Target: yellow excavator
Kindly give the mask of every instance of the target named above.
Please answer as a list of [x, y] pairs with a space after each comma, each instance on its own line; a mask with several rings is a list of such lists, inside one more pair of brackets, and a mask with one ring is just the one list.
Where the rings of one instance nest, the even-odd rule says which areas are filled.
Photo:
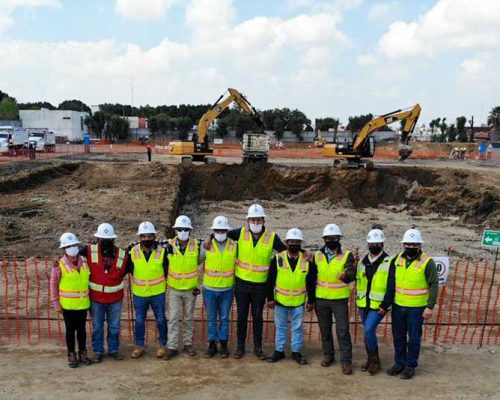
[[193, 137], [192, 141], [172, 141], [169, 146], [170, 150], [170, 154], [182, 156], [181, 160], [183, 165], [189, 165], [193, 161], [202, 161], [206, 163], [210, 163], [215, 162], [215, 158], [210, 156], [213, 152], [213, 148], [209, 147], [207, 133], [211, 123], [226, 109], [233, 103], [237, 104], [245, 113], [253, 117], [258, 124], [262, 124], [257, 111], [243, 95], [237, 89], [228, 88], [229, 95], [223, 99], [225, 93], [221, 95], [208, 111], [203, 114], [198, 123], [197, 133]]
[[325, 144], [323, 148], [323, 156], [335, 158], [334, 165], [343, 168], [356, 168], [363, 166], [368, 169], [374, 168], [372, 160], [363, 160], [363, 158], [369, 158], [373, 157], [375, 150], [375, 145], [374, 138], [370, 135], [374, 132], [385, 126], [397, 121], [405, 120], [402, 132], [399, 153], [399, 160], [403, 161], [411, 155], [413, 149], [409, 145], [409, 140], [418, 120], [421, 110], [420, 104], [414, 106], [406, 109], [400, 109], [374, 118], [364, 126], [351, 143], [345, 143]]

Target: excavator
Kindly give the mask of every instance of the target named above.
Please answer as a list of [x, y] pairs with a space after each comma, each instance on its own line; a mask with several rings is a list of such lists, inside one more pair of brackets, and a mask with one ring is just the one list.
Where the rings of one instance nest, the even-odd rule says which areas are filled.
[[373, 169], [373, 162], [370, 160], [363, 160], [363, 158], [369, 158], [373, 157], [375, 150], [375, 143], [374, 138], [370, 135], [381, 128], [394, 122], [404, 120], [399, 151], [399, 160], [403, 161], [409, 157], [412, 152], [412, 148], [409, 144], [410, 137], [415, 127], [421, 111], [421, 105], [417, 104], [406, 109], [401, 109], [373, 118], [369, 123], [365, 124], [357, 136], [353, 139], [351, 143], [345, 143], [325, 144], [323, 150], [323, 157], [335, 157], [334, 166], [342, 168], [358, 168], [363, 166], [367, 169]]
[[209, 156], [213, 153], [213, 149], [209, 146], [207, 133], [210, 125], [219, 115], [233, 103], [237, 104], [245, 113], [249, 115], [263, 128], [263, 124], [257, 111], [243, 95], [237, 89], [228, 88], [229, 95], [223, 99], [225, 93], [223, 93], [211, 107], [203, 114], [198, 123], [197, 133], [193, 137], [192, 141], [174, 141], [170, 142], [170, 154], [182, 156], [181, 160], [183, 165], [189, 165], [194, 161], [202, 161], [206, 163], [211, 163], [215, 162], [215, 158]]

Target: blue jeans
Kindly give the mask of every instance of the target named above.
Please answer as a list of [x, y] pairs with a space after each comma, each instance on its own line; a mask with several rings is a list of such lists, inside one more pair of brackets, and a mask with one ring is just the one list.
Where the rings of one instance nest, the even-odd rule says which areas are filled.
[[140, 297], [133, 294], [133, 300], [135, 312], [135, 344], [138, 346], [144, 346], [145, 340], [145, 327], [147, 312], [150, 305], [152, 309], [157, 323], [159, 337], [159, 343], [162, 345], [166, 345], [167, 341], [167, 321], [165, 315], [165, 293], [149, 297]]
[[122, 301], [118, 301], [113, 303], [101, 303], [92, 301], [91, 305], [92, 323], [92, 349], [95, 354], [104, 354], [104, 321], [107, 320], [107, 341], [108, 353], [115, 353], [119, 351], [120, 322], [122, 306]]
[[369, 351], [375, 352], [378, 350], [378, 346], [376, 332], [377, 327], [383, 318], [384, 316], [379, 314], [376, 310], [364, 308], [358, 308], [359, 313], [363, 324], [364, 336], [365, 343]]
[[418, 365], [418, 361], [420, 350], [423, 322], [423, 312], [426, 307], [404, 307], [394, 304], [392, 311], [392, 330], [395, 352], [395, 364], [408, 367], [416, 368]]
[[[233, 289], [222, 291], [215, 291], [205, 288], [204, 287], [203, 292], [204, 303], [207, 315], [208, 339], [210, 341], [227, 341], [229, 338], [229, 318], [233, 297]], [[217, 319], [219, 319], [219, 323], [217, 326]]]
[[296, 307], [286, 307], [276, 304], [274, 310], [274, 314], [276, 329], [275, 345], [276, 351], [284, 352], [287, 339], [287, 325], [289, 314], [291, 319], [291, 346], [292, 352], [299, 352], [302, 350], [303, 342], [303, 331], [302, 326], [304, 314], [304, 305]]

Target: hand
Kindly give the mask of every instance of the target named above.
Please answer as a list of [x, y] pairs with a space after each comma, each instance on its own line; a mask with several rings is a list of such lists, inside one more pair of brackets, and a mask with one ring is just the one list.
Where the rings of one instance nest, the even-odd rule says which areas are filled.
[[384, 316], [386, 313], [388, 311], [382, 308], [380, 306], [377, 312], [379, 315]]
[[337, 278], [342, 281], [344, 281], [344, 280], [346, 276], [345, 272], [343, 273], [337, 274]]
[[56, 315], [58, 320], [61, 320], [63, 317], [62, 310], [56, 310]]
[[277, 303], [273, 300], [271, 300], [267, 302], [267, 307], [270, 309], [274, 309], [276, 304]]
[[433, 314], [433, 310], [430, 308], [426, 307], [424, 310], [423, 315], [422, 315], [424, 320], [427, 320], [431, 318]]
[[212, 234], [208, 236], [204, 239], [204, 241], [202, 245], [205, 250], [210, 250], [211, 243], [213, 236]]
[[304, 249], [302, 254], [305, 260], [309, 262], [312, 261], [313, 257], [313, 254], [310, 252], [306, 250], [305, 251]]
[[193, 295], [197, 296], [198, 295], [201, 293], [200, 289], [196, 288], [193, 290]]
[[306, 311], [311, 312], [313, 311], [313, 304], [311, 303], [307, 303], [306, 306]]

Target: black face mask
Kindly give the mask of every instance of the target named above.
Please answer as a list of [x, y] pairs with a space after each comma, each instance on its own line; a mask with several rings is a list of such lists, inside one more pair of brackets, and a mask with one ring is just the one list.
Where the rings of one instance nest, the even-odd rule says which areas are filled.
[[340, 247], [340, 243], [339, 241], [331, 240], [327, 240], [329, 241], [325, 241], [326, 246], [331, 250], [334, 251], [338, 250]]
[[418, 254], [420, 250], [419, 248], [411, 248], [405, 247], [405, 249], [404, 253], [407, 257], [411, 259], [411, 258], [415, 258]]
[[152, 247], [153, 246], [155, 241], [153, 240], [142, 240], [141, 242], [143, 246], [144, 247], [148, 249]]
[[370, 244], [369, 247], [369, 252], [374, 255], [378, 255], [382, 250], [383, 249], [381, 245], [379, 244]]
[[102, 240], [101, 239], [100, 244], [103, 249], [110, 249], [114, 247], [114, 241], [112, 240]]
[[298, 254], [299, 253], [301, 249], [301, 245], [300, 245], [294, 244], [296, 245], [288, 245], [288, 249], [290, 253], [294, 254]]

